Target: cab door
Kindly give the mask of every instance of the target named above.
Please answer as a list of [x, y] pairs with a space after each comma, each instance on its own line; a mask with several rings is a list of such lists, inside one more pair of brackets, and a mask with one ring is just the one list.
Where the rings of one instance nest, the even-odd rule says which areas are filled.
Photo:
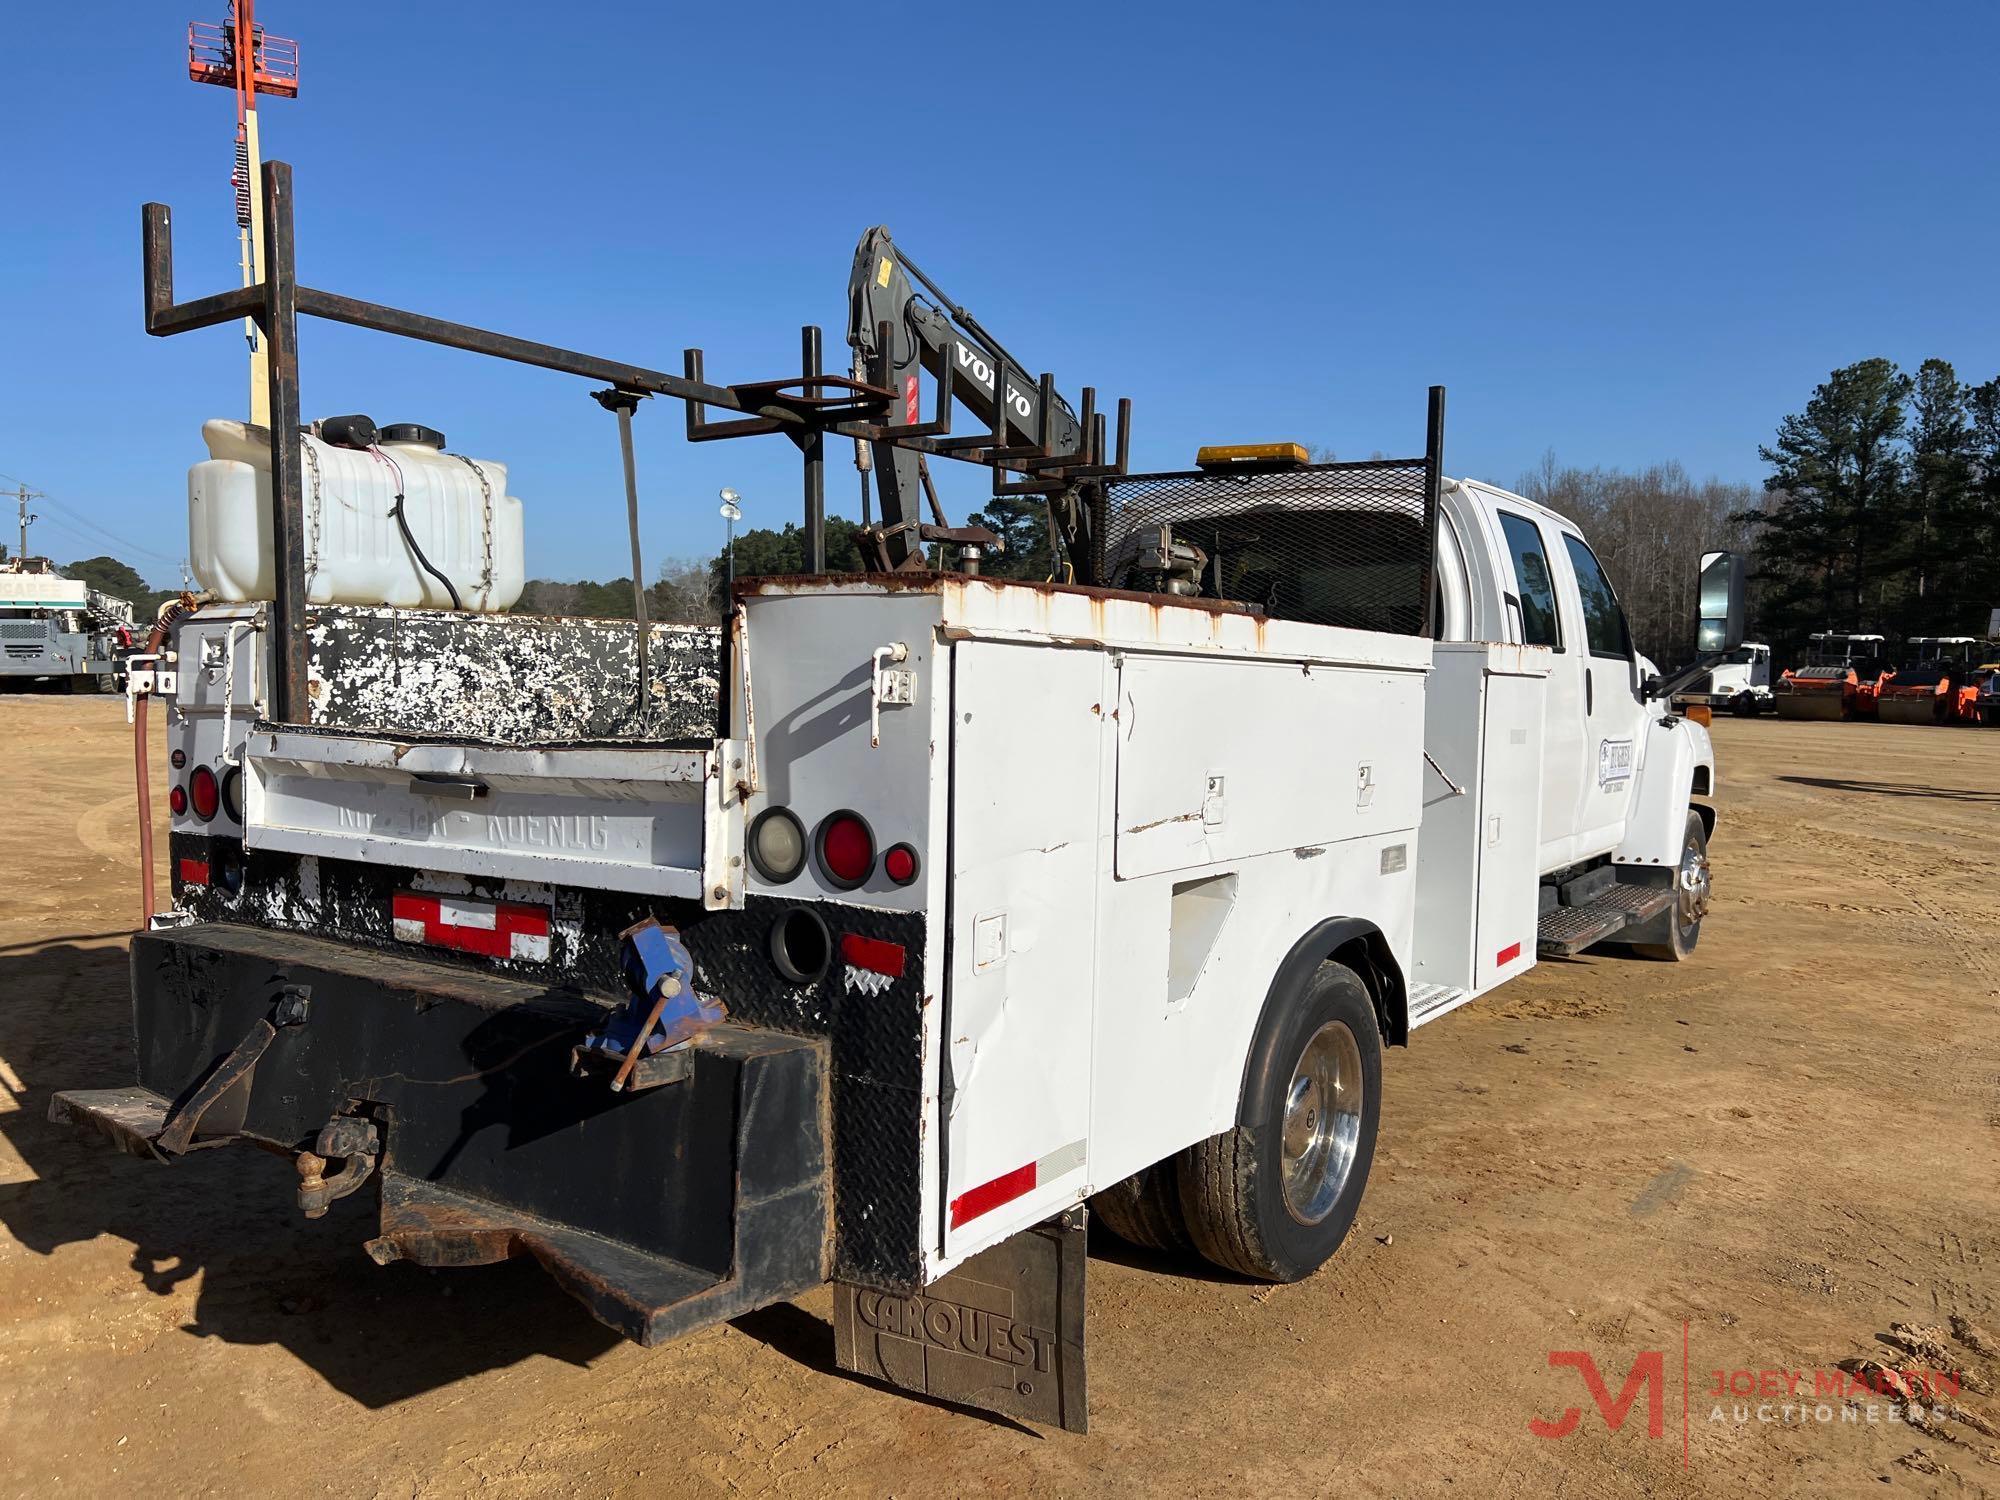
[[[1527, 512], [1511, 510], [1500, 504], [1495, 510], [1510, 576], [1503, 602], [1511, 640], [1549, 648], [1554, 655], [1544, 700], [1541, 823], [1539, 869], [1546, 872], [1577, 860], [1577, 815], [1582, 801], [1585, 759], [1585, 680], [1573, 640], [1574, 626], [1566, 630], [1557, 578], [1557, 555], [1550, 532]], [[1568, 606], [1573, 621], [1577, 606]]]
[[1623, 839], [1637, 772], [1645, 709], [1637, 689], [1638, 676], [1627, 623], [1611, 582], [1585, 540], [1574, 532], [1562, 530], [1557, 572], [1564, 617], [1575, 648], [1572, 653], [1582, 686], [1584, 754], [1576, 812], [1577, 858], [1587, 858], [1615, 848]]

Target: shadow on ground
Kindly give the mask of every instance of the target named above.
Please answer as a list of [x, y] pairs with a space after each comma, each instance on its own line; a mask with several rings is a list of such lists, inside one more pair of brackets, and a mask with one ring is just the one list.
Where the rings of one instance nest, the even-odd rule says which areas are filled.
[[131, 1243], [131, 1278], [161, 1297], [201, 1278], [186, 1335], [235, 1343], [281, 1345], [351, 1399], [376, 1408], [539, 1353], [583, 1365], [620, 1342], [529, 1262], [437, 1272], [407, 1265], [378, 1268], [362, 1253], [361, 1242], [374, 1232], [375, 1198], [365, 1191], [339, 1203], [324, 1219], [308, 1223], [296, 1207], [297, 1174], [288, 1160], [243, 1146], [205, 1152], [170, 1167], [138, 1161], [47, 1121], [50, 1094], [61, 1088], [115, 1086], [135, 1076], [125, 947], [58, 943], [0, 949], [0, 1054], [18, 1082], [17, 1111], [0, 1115], [0, 1132], [25, 1162], [33, 1180], [0, 1186], [0, 1223], [27, 1249], [41, 1256], [107, 1235]]
[[1786, 775], [1775, 778], [1778, 782], [1842, 792], [1897, 797], [1952, 800], [1974, 803], [2000, 803], [2000, 789], [1941, 788], [1917, 784], [1865, 781], [1835, 778]]

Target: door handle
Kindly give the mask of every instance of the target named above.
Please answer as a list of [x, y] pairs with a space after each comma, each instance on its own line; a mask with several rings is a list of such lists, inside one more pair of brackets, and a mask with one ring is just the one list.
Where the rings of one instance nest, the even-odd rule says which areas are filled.
[[1594, 713], [1594, 670], [1587, 666], [1585, 678], [1586, 696], [1586, 712], [1587, 716]]

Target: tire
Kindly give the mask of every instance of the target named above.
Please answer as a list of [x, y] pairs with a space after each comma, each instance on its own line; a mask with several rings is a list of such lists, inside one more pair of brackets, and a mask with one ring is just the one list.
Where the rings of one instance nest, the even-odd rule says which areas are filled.
[[1170, 1254], [1188, 1254], [1195, 1249], [1181, 1209], [1176, 1158], [1167, 1158], [1091, 1197], [1090, 1206], [1094, 1217], [1118, 1237], [1139, 1248]]
[[1732, 702], [1731, 711], [1737, 718], [1753, 718], [1759, 713], [1759, 705], [1757, 700], [1751, 693], [1739, 694]]
[[1687, 814], [1681, 859], [1673, 880], [1677, 895], [1676, 905], [1664, 917], [1665, 942], [1631, 944], [1632, 951], [1642, 956], [1672, 962], [1683, 961], [1694, 952], [1699, 940], [1701, 923], [1709, 903], [1711, 888], [1705, 829], [1700, 816], [1691, 809]]
[[[1200, 1253], [1216, 1265], [1265, 1281], [1294, 1282], [1310, 1275], [1335, 1253], [1354, 1221], [1372, 1162], [1380, 1113], [1382, 1039], [1373, 999], [1356, 972], [1330, 961], [1317, 968], [1301, 992], [1268, 1003], [1252, 1048], [1236, 1127], [1187, 1149], [1178, 1159], [1178, 1184], [1188, 1232]], [[1330, 1095], [1341, 1107], [1323, 1108]]]

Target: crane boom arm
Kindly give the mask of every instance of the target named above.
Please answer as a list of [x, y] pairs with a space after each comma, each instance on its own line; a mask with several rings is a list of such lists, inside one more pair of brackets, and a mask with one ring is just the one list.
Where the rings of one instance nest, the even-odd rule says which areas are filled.
[[[922, 420], [920, 370], [938, 379], [949, 364], [954, 398], [991, 431], [1003, 432], [1005, 446], [1035, 451], [1041, 439], [1040, 385], [967, 311], [953, 302], [896, 247], [886, 226], [867, 229], [858, 244], [850, 277], [848, 341], [855, 354], [856, 378], [867, 379], [881, 370], [880, 328], [888, 325], [890, 386], [899, 397], [893, 419], [910, 424]], [[904, 566], [918, 551], [923, 495], [919, 455], [904, 446], [873, 442], [871, 460], [881, 504], [882, 530], [891, 566]], [[1046, 446], [1052, 454], [1079, 453], [1090, 439], [1073, 409], [1058, 395], [1051, 404]], [[1086, 555], [1088, 512], [1072, 495], [1050, 496], [1065, 549], [1077, 560]], [[1003, 403], [1004, 426], [995, 423], [995, 399]], [[918, 291], [919, 284], [937, 303], [926, 302]]]

